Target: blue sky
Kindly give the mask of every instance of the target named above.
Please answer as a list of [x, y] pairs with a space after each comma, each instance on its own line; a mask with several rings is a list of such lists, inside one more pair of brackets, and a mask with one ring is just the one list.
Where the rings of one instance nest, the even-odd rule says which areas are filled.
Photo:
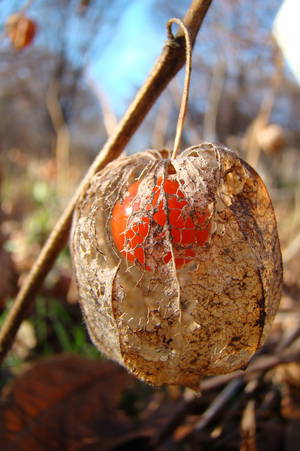
[[[160, 51], [166, 37], [164, 27], [157, 26], [153, 6], [153, 0], [133, 0], [128, 7], [124, 9], [123, 16], [113, 31], [113, 36], [109, 44], [104, 51], [97, 57], [97, 61], [91, 61], [88, 70], [88, 78], [92, 77], [94, 82], [99, 83], [99, 87], [106, 95], [111, 105], [112, 109], [118, 116], [122, 114], [133, 97], [136, 90], [142, 85]], [[55, 40], [44, 42], [47, 37], [47, 27], [52, 25], [47, 18], [47, 25], [41, 19], [39, 7], [44, 14], [43, 5], [44, 0], [35, 0], [27, 15], [37, 21], [40, 30], [31, 49], [36, 45], [49, 45], [50, 49]], [[0, 24], [5, 22], [6, 18], [12, 13], [18, 11], [26, 0], [6, 0], [4, 4], [5, 8], [0, 9]], [[5, 45], [9, 45], [9, 41], [5, 39]]]
[[98, 81], [102, 89], [108, 97], [112, 108], [116, 113], [120, 114], [131, 99], [139, 86], [143, 83], [160, 51], [165, 38], [165, 31], [163, 28], [160, 33], [158, 27], [155, 26], [153, 14], [151, 10], [152, 0], [144, 0], [140, 2], [133, 2], [132, 6], [128, 8], [121, 22], [118, 27], [110, 44], [102, 54], [100, 60], [91, 67], [90, 71], [93, 78]]
[[[99, 62], [93, 64], [90, 71], [93, 79], [98, 82], [100, 87], [106, 94], [113, 110], [118, 116], [122, 114], [132, 99], [137, 90], [141, 85], [151, 69], [155, 60], [159, 55], [166, 37], [165, 28], [162, 23], [158, 26], [153, 9], [153, 0], [135, 0], [125, 12], [124, 16], [119, 24], [112, 40], [107, 48], [101, 55]], [[267, 27], [271, 26], [274, 17], [264, 16], [261, 18], [268, 21]], [[274, 0], [276, 5], [280, 5], [280, 0]], [[298, 2], [300, 0], [289, 0]], [[274, 3], [275, 13], [276, 8]]]

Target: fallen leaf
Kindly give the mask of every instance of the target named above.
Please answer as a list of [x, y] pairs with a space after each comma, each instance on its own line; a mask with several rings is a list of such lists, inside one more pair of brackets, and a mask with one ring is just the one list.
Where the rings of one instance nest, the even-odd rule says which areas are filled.
[[105, 450], [110, 448], [132, 430], [132, 422], [118, 407], [122, 393], [136, 382], [127, 374], [125, 370], [113, 363], [99, 360], [90, 360], [82, 357], [70, 355], [62, 355], [42, 360], [13, 382], [12, 386], [4, 391], [0, 404], [0, 436], [1, 450], [28, 451], [50, 450]]

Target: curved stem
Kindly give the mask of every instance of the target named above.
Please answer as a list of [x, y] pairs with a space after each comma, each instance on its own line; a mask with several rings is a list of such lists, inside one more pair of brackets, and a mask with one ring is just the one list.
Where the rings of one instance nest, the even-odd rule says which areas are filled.
[[187, 108], [189, 93], [191, 75], [192, 61], [192, 47], [190, 34], [186, 26], [179, 18], [173, 18], [168, 21], [167, 25], [167, 29], [168, 37], [171, 43], [176, 42], [171, 29], [173, 22], [180, 26], [184, 33], [185, 41], [186, 67], [184, 85], [181, 104], [178, 119], [174, 144], [172, 155], [171, 159], [175, 159], [178, 151], [181, 139]]

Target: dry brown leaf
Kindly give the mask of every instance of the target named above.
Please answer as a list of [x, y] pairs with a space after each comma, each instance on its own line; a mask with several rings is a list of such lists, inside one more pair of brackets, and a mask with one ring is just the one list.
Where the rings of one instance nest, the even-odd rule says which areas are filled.
[[125, 388], [131, 386], [133, 380], [122, 368], [109, 362], [97, 360], [89, 360], [83, 357], [68, 355], [43, 359], [31, 369], [15, 380], [2, 398], [0, 406], [0, 435], [1, 451], [12, 450], [17, 451], [72, 450], [91, 449], [104, 450], [111, 447], [125, 434], [131, 430], [131, 423], [127, 418], [117, 407], [122, 393]]

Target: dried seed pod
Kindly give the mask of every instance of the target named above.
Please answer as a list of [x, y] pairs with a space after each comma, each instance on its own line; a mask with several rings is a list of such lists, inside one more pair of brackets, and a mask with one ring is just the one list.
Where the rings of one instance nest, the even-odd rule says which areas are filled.
[[281, 254], [272, 204], [263, 182], [254, 170], [233, 152], [223, 147], [207, 143], [184, 150], [176, 159], [170, 159], [168, 151], [147, 151], [116, 160], [94, 176], [87, 191], [77, 206], [72, 233], [72, 254], [79, 288], [80, 302], [92, 340], [104, 354], [125, 366], [138, 377], [154, 385], [180, 384], [196, 388], [203, 376], [226, 373], [246, 365], [250, 358], [265, 340], [276, 312], [280, 298], [282, 275]]
[[10, 16], [5, 25], [6, 33], [10, 39], [13, 45], [16, 50], [21, 50], [31, 44], [36, 34], [37, 29], [36, 22], [20, 13], [17, 13]]

